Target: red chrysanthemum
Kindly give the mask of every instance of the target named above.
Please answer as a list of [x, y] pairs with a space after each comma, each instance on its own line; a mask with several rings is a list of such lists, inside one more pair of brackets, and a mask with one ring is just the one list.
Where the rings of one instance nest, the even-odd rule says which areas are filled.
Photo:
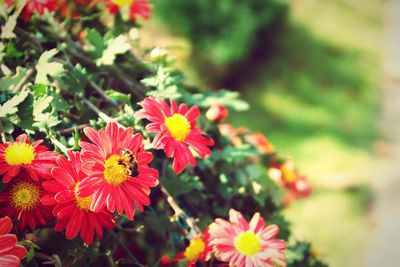
[[138, 16], [139, 16], [146, 20], [150, 18], [153, 5], [149, 3], [149, 0], [100, 0], [101, 2], [105, 2], [107, 8], [111, 14], [115, 14], [126, 8], [129, 10], [129, 19], [133, 21], [136, 21]]
[[31, 144], [25, 133], [17, 137], [15, 142], [0, 144], [0, 175], [3, 175], [2, 182], [7, 183], [20, 172], [21, 169], [25, 169], [29, 173], [33, 180], [37, 181], [39, 177], [45, 178], [49, 178], [50, 169], [54, 166], [56, 158], [58, 154], [48, 150], [45, 146], [41, 146], [42, 140], [37, 140]]
[[34, 13], [41, 15], [43, 14], [45, 10], [51, 11], [55, 11], [56, 10], [58, 6], [55, 0], [27, 0], [27, 2], [22, 13], [22, 19], [25, 21], [29, 21], [31, 18]]
[[174, 259], [175, 262], [183, 260], [186, 261], [186, 267], [191, 267], [196, 266], [196, 262], [201, 261], [206, 261], [210, 260], [212, 252], [212, 247], [209, 242], [209, 235], [208, 230], [205, 230], [202, 236], [197, 236], [191, 239], [189, 244], [185, 251], [178, 253]]
[[214, 141], [206, 136], [205, 132], [196, 127], [196, 120], [200, 114], [199, 107], [193, 106], [189, 110], [185, 103], [178, 106], [174, 100], [170, 100], [170, 107], [164, 100], [151, 98], [146, 98], [139, 104], [144, 108], [136, 113], [136, 117], [140, 119], [144, 118], [150, 121], [146, 128], [148, 132], [158, 133], [152, 142], [155, 149], [163, 149], [168, 157], [174, 158], [173, 165], [173, 169], [178, 175], [186, 167], [190, 164], [196, 166], [196, 160], [193, 154], [193, 150], [203, 159], [211, 153], [209, 146], [213, 145]]
[[218, 218], [209, 226], [210, 241], [215, 253], [215, 257], [219, 260], [225, 262], [229, 262], [229, 266], [240, 267], [258, 267], [263, 266], [267, 267], [286, 266], [285, 259], [285, 255], [286, 243], [282, 240], [275, 239], [279, 231], [278, 227], [274, 225], [265, 226], [264, 219], [256, 212], [248, 223], [241, 213], [235, 210], [231, 209], [229, 213], [229, 222], [223, 219]]
[[290, 191], [286, 198], [288, 200], [303, 198], [309, 196], [312, 192], [312, 187], [308, 180], [306, 176], [300, 174], [296, 168], [292, 160], [287, 160], [283, 162], [274, 162], [270, 164], [269, 169], [269, 176], [278, 184], [283, 186]]
[[92, 196], [84, 197], [79, 197], [77, 191], [79, 184], [87, 175], [82, 172], [81, 167], [82, 163], [80, 153], [68, 151], [68, 156], [69, 160], [62, 156], [57, 159], [57, 167], [54, 167], [51, 172], [54, 180], [45, 181], [42, 187], [50, 193], [41, 199], [43, 203], [49, 205], [55, 205], [53, 213], [57, 220], [54, 230], [59, 231], [66, 229], [66, 235], [67, 239], [75, 239], [80, 230], [82, 240], [88, 245], [92, 245], [95, 233], [101, 239], [103, 235], [103, 227], [109, 230], [113, 228], [117, 220], [110, 212], [104, 209], [96, 213], [89, 210], [92, 200]]
[[41, 199], [43, 196], [43, 190], [40, 183], [41, 182], [33, 181], [25, 171], [21, 171], [15, 179], [5, 187], [4, 191], [0, 193], [0, 216], [7, 216], [18, 221], [16, 226], [19, 231], [23, 231], [28, 227], [33, 230], [38, 226], [45, 225], [47, 221], [54, 219], [51, 212], [51, 207], [45, 206], [41, 203]]
[[88, 127], [84, 129], [86, 135], [92, 143], [82, 142], [80, 144], [82, 148], [82, 169], [88, 176], [81, 181], [78, 188], [79, 196], [86, 197], [93, 195], [93, 199], [89, 208], [94, 212], [98, 212], [105, 207], [112, 212], [117, 211], [121, 216], [124, 211], [129, 219], [133, 219], [136, 204], [140, 211], [143, 211], [143, 207], [150, 204], [149, 196], [151, 187], [158, 185], [158, 171], [148, 166], [152, 159], [152, 154], [144, 150], [142, 134], [138, 134], [133, 135], [133, 129], [120, 127], [115, 122], [107, 123], [106, 128], [98, 131]]
[[10, 234], [12, 227], [12, 222], [9, 217], [5, 217], [0, 219], [0, 267], [18, 267], [20, 264], [20, 260], [25, 257], [27, 253], [26, 249], [22, 246], [17, 244], [17, 238], [14, 234]]

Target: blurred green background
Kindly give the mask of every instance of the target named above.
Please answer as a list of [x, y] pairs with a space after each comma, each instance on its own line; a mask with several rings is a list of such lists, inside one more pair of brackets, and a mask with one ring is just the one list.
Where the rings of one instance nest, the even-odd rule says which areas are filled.
[[263, 132], [276, 147], [280, 155], [293, 158], [301, 172], [308, 175], [314, 186], [314, 192], [311, 197], [294, 203], [284, 212], [291, 222], [295, 238], [313, 241], [314, 251], [334, 267], [353, 266], [362, 266], [371, 226], [368, 215], [371, 198], [371, 189], [369, 185], [375, 163], [373, 147], [378, 139], [376, 127], [380, 96], [382, 15], [382, 0], [295, 0], [291, 1], [269, 0], [251, 0], [247, 1], [231, 0], [153, 0], [155, 20], [144, 25], [142, 32], [143, 43], [155, 44], [165, 47], [176, 57], [178, 66], [184, 67], [186, 76], [192, 84], [212, 89], [224, 87], [240, 91], [244, 99], [250, 103], [251, 109], [247, 112], [230, 115], [228, 121], [236, 126], [245, 126]]

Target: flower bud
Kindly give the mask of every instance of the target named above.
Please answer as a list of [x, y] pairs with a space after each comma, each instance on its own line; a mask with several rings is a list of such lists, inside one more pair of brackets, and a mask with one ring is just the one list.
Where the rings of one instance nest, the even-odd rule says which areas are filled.
[[207, 119], [213, 122], [218, 123], [222, 122], [228, 115], [229, 111], [228, 110], [225, 106], [221, 105], [214, 105], [210, 107], [206, 113], [206, 115]]

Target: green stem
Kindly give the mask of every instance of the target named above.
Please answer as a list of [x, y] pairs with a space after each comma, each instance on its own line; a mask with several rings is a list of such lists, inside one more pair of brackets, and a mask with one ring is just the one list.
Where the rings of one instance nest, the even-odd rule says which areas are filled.
[[119, 237], [116, 233], [112, 232], [113, 234], [116, 238], [118, 242], [129, 257], [133, 262], [135, 265], [143, 267], [145, 266], [141, 264], [138, 260], [130, 251], [122, 240], [121, 241]]

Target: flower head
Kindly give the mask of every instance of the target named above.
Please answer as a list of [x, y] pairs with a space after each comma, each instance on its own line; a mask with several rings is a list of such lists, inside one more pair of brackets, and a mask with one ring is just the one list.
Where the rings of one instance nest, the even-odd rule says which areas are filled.
[[18, 221], [16, 226], [19, 231], [23, 231], [28, 227], [33, 230], [39, 225], [45, 225], [47, 221], [50, 221], [53, 217], [51, 213], [51, 207], [45, 206], [41, 203], [41, 199], [43, 196], [43, 190], [40, 183], [32, 180], [28, 173], [22, 170], [14, 180], [5, 187], [4, 191], [0, 193], [0, 216], [7, 216]]
[[20, 266], [20, 260], [25, 257], [27, 253], [26, 249], [22, 246], [17, 244], [17, 238], [14, 234], [10, 234], [12, 227], [12, 222], [9, 217], [5, 217], [0, 219], [0, 266], [16, 267]]
[[32, 143], [28, 139], [26, 134], [22, 134], [16, 138], [15, 142], [0, 144], [0, 175], [3, 175], [3, 182], [7, 183], [20, 172], [21, 169], [25, 169], [29, 173], [33, 180], [37, 181], [39, 177], [45, 178], [49, 178], [50, 169], [54, 166], [56, 158], [59, 154], [47, 150], [46, 146], [41, 146], [42, 140], [38, 140]]
[[213, 122], [218, 123], [222, 122], [228, 115], [229, 111], [228, 110], [225, 106], [221, 105], [212, 105], [207, 111], [205, 115], [207, 119]]
[[229, 213], [229, 222], [223, 219], [218, 218], [209, 226], [210, 239], [210, 243], [213, 247], [217, 259], [221, 261], [228, 262], [230, 266], [241, 267], [253, 267], [264, 266], [268, 267], [281, 266], [286, 266], [284, 261], [286, 245], [284, 241], [275, 239], [279, 231], [277, 225], [270, 225], [266, 227], [264, 222], [259, 213], [255, 213], [249, 223], [246, 220], [241, 213], [235, 210], [231, 209]]
[[32, 15], [36, 13], [37, 14], [42, 15], [45, 11], [46, 10], [51, 12], [57, 10], [58, 6], [56, 2], [56, 0], [28, 0], [25, 6], [22, 14], [22, 18], [24, 21], [28, 21], [31, 19]]
[[155, 149], [163, 149], [167, 156], [174, 158], [173, 165], [173, 169], [175, 173], [179, 173], [190, 164], [196, 166], [196, 160], [193, 154], [194, 150], [202, 159], [211, 153], [209, 146], [213, 145], [214, 141], [206, 136], [205, 132], [196, 127], [196, 120], [200, 114], [199, 108], [196, 106], [189, 108], [184, 104], [177, 105], [174, 100], [170, 100], [170, 107], [164, 100], [151, 98], [146, 98], [139, 104], [144, 108], [136, 113], [137, 118], [142, 119], [144, 118], [150, 121], [146, 128], [148, 132], [153, 132], [157, 134], [153, 141], [153, 145]]
[[54, 228], [57, 232], [66, 229], [66, 235], [67, 239], [75, 239], [80, 230], [81, 239], [88, 245], [92, 245], [95, 234], [100, 238], [104, 235], [102, 228], [111, 229], [115, 226], [116, 218], [108, 211], [104, 209], [96, 213], [89, 210], [93, 198], [92, 196], [80, 197], [77, 192], [79, 184], [87, 175], [81, 171], [82, 162], [80, 153], [68, 151], [68, 159], [62, 156], [57, 159], [57, 167], [54, 167], [51, 172], [53, 179], [43, 182], [43, 188], [49, 192], [42, 200], [44, 204], [55, 205], [53, 213], [57, 220], [57, 224]]
[[154, 6], [149, 3], [149, 0], [102, 0], [106, 5], [108, 9], [111, 14], [115, 14], [126, 9], [128, 10], [128, 15], [130, 20], [135, 21], [136, 21], [138, 17], [141, 17], [146, 20], [150, 18], [151, 14], [151, 10]]
[[183, 252], [178, 253], [174, 259], [174, 261], [178, 261], [185, 260], [186, 262], [186, 267], [196, 266], [196, 262], [201, 261], [206, 261], [210, 260], [212, 251], [212, 247], [211, 246], [210, 247], [208, 230], [205, 230], [202, 236], [197, 236], [191, 239], [189, 244]]
[[312, 187], [306, 176], [300, 174], [296, 168], [294, 162], [291, 160], [286, 160], [282, 162], [274, 162], [270, 165], [269, 170], [269, 175], [276, 183], [281, 185], [285, 187], [289, 192], [286, 198], [288, 200], [303, 198], [309, 196], [312, 192]]
[[150, 204], [149, 196], [151, 187], [158, 185], [158, 171], [148, 166], [152, 159], [152, 154], [144, 150], [142, 135], [138, 134], [133, 135], [133, 129], [120, 127], [115, 122], [107, 123], [106, 128], [98, 131], [88, 127], [83, 130], [91, 142], [81, 142], [82, 152], [82, 171], [87, 174], [87, 177], [83, 178], [78, 187], [78, 196], [83, 197], [93, 196], [90, 206], [90, 210], [97, 212], [101, 211], [105, 206], [111, 212], [117, 211], [121, 216], [124, 211], [129, 219], [133, 219], [136, 204], [140, 211], [143, 211], [143, 207]]
[[268, 154], [266, 155], [272, 154], [275, 152], [275, 148], [269, 141], [265, 136], [265, 135], [259, 132], [257, 132], [255, 133], [246, 135], [245, 138], [246, 141], [256, 147], [261, 154]]

